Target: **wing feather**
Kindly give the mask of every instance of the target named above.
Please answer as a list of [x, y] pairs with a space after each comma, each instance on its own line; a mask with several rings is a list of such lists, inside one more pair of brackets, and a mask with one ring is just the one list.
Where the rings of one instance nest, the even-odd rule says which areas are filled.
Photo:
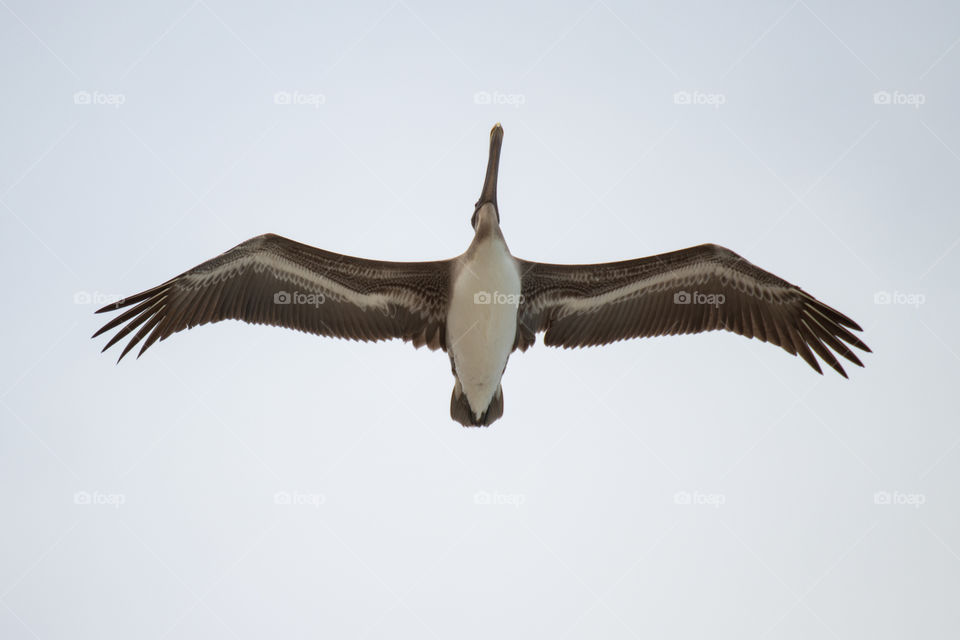
[[862, 363], [847, 344], [869, 353], [869, 347], [850, 331], [862, 331], [855, 321], [786, 281], [750, 263], [732, 251], [716, 245], [709, 244], [631, 261], [585, 265], [559, 265], [520, 261], [523, 300], [520, 307], [518, 348], [524, 349], [532, 343], [536, 332], [545, 332], [544, 344], [567, 348], [599, 345], [630, 338], [695, 333], [721, 329], [770, 343], [800, 357], [816, 371], [822, 373], [817, 357], [843, 376], [845, 372], [836, 354], [861, 367]]
[[120, 353], [120, 360], [143, 340], [139, 354], [177, 332], [200, 325], [229, 319], [284, 327], [337, 338], [375, 341], [398, 338], [433, 349], [446, 349], [443, 329], [448, 303], [450, 261], [424, 262], [387, 262], [361, 259], [329, 252], [268, 233], [252, 239], [160, 285], [101, 308], [97, 313], [124, 310], [95, 333], [94, 338], [120, 326], [104, 348], [109, 348], [139, 328]]

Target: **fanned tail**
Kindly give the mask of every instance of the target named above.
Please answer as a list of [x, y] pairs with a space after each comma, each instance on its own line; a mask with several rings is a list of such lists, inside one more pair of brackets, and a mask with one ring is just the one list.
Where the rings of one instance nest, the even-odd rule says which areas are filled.
[[450, 411], [451, 417], [464, 426], [488, 426], [501, 417], [504, 409], [502, 386], [499, 385], [488, 407], [479, 416], [475, 415], [471, 409], [466, 395], [463, 390], [458, 379], [452, 393]]

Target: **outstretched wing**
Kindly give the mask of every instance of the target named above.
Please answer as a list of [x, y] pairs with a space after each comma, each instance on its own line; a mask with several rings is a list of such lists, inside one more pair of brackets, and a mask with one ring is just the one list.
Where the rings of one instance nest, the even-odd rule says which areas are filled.
[[401, 263], [368, 260], [327, 252], [270, 233], [252, 239], [158, 286], [101, 308], [97, 313], [129, 308], [102, 327], [94, 337], [121, 325], [121, 329], [108, 341], [104, 351], [139, 327], [120, 355], [120, 359], [145, 338], [138, 356], [153, 344], [181, 330], [227, 319], [284, 327], [325, 336], [371, 341], [401, 338], [418, 346], [446, 349], [444, 330], [450, 275], [450, 261]]
[[777, 345], [793, 355], [799, 355], [818, 372], [822, 372], [813, 352], [845, 378], [846, 374], [835, 353], [862, 367], [849, 344], [867, 352], [871, 350], [849, 330], [862, 330], [854, 321], [784, 280], [749, 263], [734, 252], [716, 245], [706, 244], [674, 252], [629, 261], [589, 265], [558, 265], [521, 261], [522, 291], [517, 348], [524, 349], [534, 342], [536, 332], [545, 331], [544, 344], [568, 348], [599, 345], [630, 338], [695, 333], [722, 329]]

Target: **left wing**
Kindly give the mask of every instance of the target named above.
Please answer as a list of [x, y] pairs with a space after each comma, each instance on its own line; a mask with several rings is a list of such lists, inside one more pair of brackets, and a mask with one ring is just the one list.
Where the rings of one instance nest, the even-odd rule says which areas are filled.
[[420, 346], [446, 350], [445, 329], [451, 261], [421, 262], [388, 262], [351, 257], [319, 249], [270, 233], [251, 239], [158, 286], [101, 308], [97, 313], [129, 308], [102, 327], [93, 337], [123, 325], [104, 347], [104, 351], [139, 327], [122, 352], [118, 361], [145, 337], [139, 356], [156, 341], [194, 326], [229, 319], [288, 328], [331, 337], [371, 341], [399, 338]]

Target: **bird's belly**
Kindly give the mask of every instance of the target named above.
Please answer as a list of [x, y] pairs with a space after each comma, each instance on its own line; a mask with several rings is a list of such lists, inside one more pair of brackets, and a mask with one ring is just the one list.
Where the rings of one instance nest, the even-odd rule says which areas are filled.
[[473, 411], [480, 412], [486, 409], [498, 387], [508, 357], [513, 348], [517, 327], [517, 314], [520, 295], [520, 279], [516, 264], [505, 248], [491, 247], [464, 264], [456, 276], [447, 324], [446, 341], [453, 358], [457, 377]]

